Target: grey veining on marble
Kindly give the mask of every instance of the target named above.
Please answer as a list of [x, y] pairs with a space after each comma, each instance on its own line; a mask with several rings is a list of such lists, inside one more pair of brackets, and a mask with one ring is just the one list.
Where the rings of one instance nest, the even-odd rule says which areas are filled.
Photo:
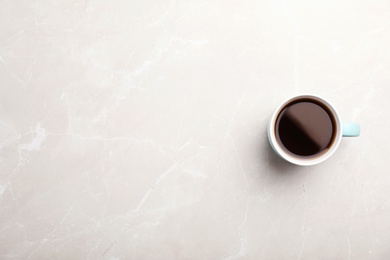
[[[138, 1], [61, 0], [26, 1], [2, 0], [0, 7], [0, 259], [352, 259], [390, 259], [390, 185], [389, 162], [390, 102], [390, 2], [385, 0], [331, 1], [202, 1]], [[343, 139], [339, 149], [328, 161], [314, 167], [297, 167], [279, 159], [269, 147], [266, 136], [266, 123], [274, 108], [286, 98], [301, 93], [318, 94], [331, 102], [338, 110], [343, 120], [360, 122], [363, 134], [358, 138]]]

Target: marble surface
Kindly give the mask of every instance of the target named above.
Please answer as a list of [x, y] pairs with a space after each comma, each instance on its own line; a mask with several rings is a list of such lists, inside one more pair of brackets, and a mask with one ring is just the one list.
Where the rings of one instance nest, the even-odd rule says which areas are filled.
[[[40, 1], [2, 0], [0, 7], [0, 259], [45, 259], [390, 259], [390, 245], [389, 103], [390, 93], [390, 2], [386, 0], [331, 1], [222, 1], [126, 0], [106, 1], [96, 0]], [[335, 106], [344, 120], [359, 122], [362, 128], [362, 137], [344, 139], [338, 150], [328, 161], [313, 167], [294, 166], [278, 158], [270, 148], [266, 136], [266, 123], [273, 110], [286, 98], [302, 92], [322, 95]]]

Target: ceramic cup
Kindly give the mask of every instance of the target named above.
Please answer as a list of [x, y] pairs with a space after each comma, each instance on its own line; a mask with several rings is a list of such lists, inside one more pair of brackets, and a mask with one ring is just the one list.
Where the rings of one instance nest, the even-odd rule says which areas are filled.
[[[276, 109], [272, 115], [268, 123], [267, 130], [268, 138], [271, 146], [276, 153], [282, 158], [291, 163], [302, 166], [306, 166], [315, 165], [328, 159], [337, 149], [341, 141], [342, 137], [355, 137], [360, 135], [360, 126], [355, 123], [342, 123], [338, 113], [334, 107], [327, 101], [316, 95], [298, 95], [300, 96], [295, 96], [281, 103]], [[332, 134], [332, 140], [326, 150], [317, 156], [301, 156], [288, 151], [279, 138], [277, 138], [277, 124], [278, 118], [288, 105], [305, 101], [311, 100], [325, 109], [332, 120], [333, 131]], [[298, 139], [293, 141], [299, 145]], [[305, 120], [310, 120], [306, 118]]]

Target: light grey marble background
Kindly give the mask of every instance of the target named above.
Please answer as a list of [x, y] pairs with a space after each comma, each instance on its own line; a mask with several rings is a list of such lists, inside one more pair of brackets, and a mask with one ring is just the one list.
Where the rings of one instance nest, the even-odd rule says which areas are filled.
[[[0, 7], [0, 259], [353, 259], [390, 259], [390, 174], [389, 170], [390, 54], [390, 4], [389, 0], [329, 1], [222, 1], [126, 0], [106, 1], [99, 0], [41, 1], [2, 0]], [[286, 98], [299, 93], [320, 94], [338, 109], [343, 120], [359, 122], [362, 128], [362, 137], [343, 139], [339, 150], [327, 161], [314, 167], [296, 167], [279, 159], [269, 147], [266, 136], [266, 123], [274, 108]]]

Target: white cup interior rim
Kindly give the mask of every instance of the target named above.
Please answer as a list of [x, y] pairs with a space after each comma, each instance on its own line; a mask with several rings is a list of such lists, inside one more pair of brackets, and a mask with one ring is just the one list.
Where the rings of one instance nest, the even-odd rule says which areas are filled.
[[[271, 144], [273, 148], [281, 157], [290, 162], [294, 164], [299, 165], [305, 166], [314, 165], [324, 161], [330, 157], [337, 149], [340, 143], [342, 136], [342, 127], [339, 115], [333, 106], [329, 102], [322, 98], [316, 95], [305, 94], [303, 95], [299, 95], [288, 99], [279, 106], [274, 112], [271, 117], [268, 127], [268, 134]], [[332, 114], [335, 120], [336, 125], [336, 129], [335, 138], [332, 144], [328, 150], [323, 154], [316, 157], [304, 158], [292, 155], [293, 154], [288, 153], [281, 147], [276, 138], [275, 127], [276, 120], [278, 116], [287, 104], [294, 101], [301, 99], [313, 99], [325, 106]]]

